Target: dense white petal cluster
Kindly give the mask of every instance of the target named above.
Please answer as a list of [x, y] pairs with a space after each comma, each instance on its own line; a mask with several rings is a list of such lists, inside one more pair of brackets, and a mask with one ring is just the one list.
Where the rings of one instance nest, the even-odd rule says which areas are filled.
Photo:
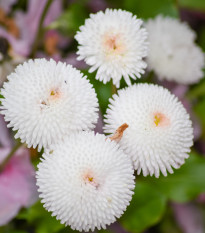
[[148, 32], [149, 50], [147, 60], [149, 70], [154, 70], [154, 71], [160, 79], [164, 79], [184, 84], [192, 84], [198, 82], [203, 76], [202, 68], [205, 66], [205, 59], [204, 54], [200, 48], [194, 43], [196, 37], [195, 32], [191, 30], [187, 24], [179, 21], [175, 19], [168, 17], [164, 17], [160, 15], [154, 19], [150, 19], [145, 25]]
[[134, 171], [129, 157], [120, 149], [118, 144], [102, 135], [98, 134], [94, 136], [94, 132], [83, 132], [66, 137], [62, 142], [51, 147], [51, 151], [47, 150], [43, 155], [44, 158], [38, 166], [37, 176], [37, 183], [44, 207], [60, 220], [62, 224], [70, 225], [72, 229], [88, 231], [91, 230], [104, 228], [121, 216], [130, 202], [133, 193], [134, 185]]
[[18, 130], [14, 138], [20, 138], [22, 142], [26, 142], [30, 148], [32, 145], [34, 148], [38, 145], [39, 150], [43, 147], [45, 148], [58, 140], [60, 140], [66, 135], [76, 131], [93, 129], [98, 117], [98, 103], [95, 91], [87, 79], [77, 70], [71, 66], [61, 62], [57, 63], [53, 60], [48, 61], [44, 59], [38, 59], [34, 60], [30, 60], [22, 65], [20, 65], [16, 68], [15, 72], [8, 76], [8, 82], [4, 83], [4, 87], [0, 90], [5, 99], [2, 99], [1, 113], [5, 116], [5, 120], [10, 122], [7, 127], [13, 127], [13, 130]]
[[85, 20], [85, 25], [81, 26], [75, 37], [80, 45], [77, 54], [79, 55], [78, 59], [80, 60], [84, 59], [87, 64], [92, 66], [88, 72], [92, 72], [98, 69], [96, 76], [96, 78], [104, 83], [108, 82], [112, 78], [115, 85], [119, 88], [120, 81], [123, 76], [127, 84], [131, 84], [129, 77], [136, 79], [136, 77], [140, 78], [146, 67], [146, 63], [142, 60], [147, 54], [147, 32], [142, 26], [143, 22], [131, 13], [123, 10], [110, 9], [106, 9], [104, 13], [101, 11], [95, 14], [91, 14], [89, 19]]
[[185, 158], [188, 158], [188, 153], [193, 143], [193, 131], [192, 124], [186, 111], [181, 102], [165, 88], [156, 85], [141, 84], [137, 85], [134, 85], [126, 89], [123, 89], [118, 92], [118, 95], [114, 95], [110, 102], [109, 108], [107, 111], [105, 122], [105, 133], [114, 133], [117, 128], [124, 123], [128, 123], [129, 127], [125, 131], [123, 136], [119, 143], [126, 153], [132, 158], [135, 168], [138, 172], [138, 174], [142, 171], [144, 176], [154, 175], [159, 178], [160, 170], [166, 177], [167, 173], [167, 169], [171, 173], [173, 172], [172, 167], [179, 168], [184, 162]]

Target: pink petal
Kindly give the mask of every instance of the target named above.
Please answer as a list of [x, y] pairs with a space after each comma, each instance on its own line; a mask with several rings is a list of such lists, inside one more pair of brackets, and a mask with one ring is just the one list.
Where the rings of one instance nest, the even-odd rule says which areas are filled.
[[11, 9], [11, 6], [15, 3], [16, 3], [17, 0], [0, 0], [0, 8], [1, 8], [5, 11], [3, 12], [9, 13]]
[[[21, 37], [23, 41], [25, 41], [26, 44], [31, 47], [33, 42], [36, 35], [39, 24], [39, 21], [43, 10], [47, 1], [48, 0], [32, 0], [28, 1], [28, 9], [26, 13], [20, 11], [16, 12], [15, 16], [17, 24], [20, 29], [21, 33]], [[44, 26], [46, 26], [59, 17], [62, 10], [61, 3], [62, 2], [58, 0], [54, 0], [49, 9], [46, 17], [44, 21]]]
[[0, 226], [7, 224], [7, 223], [15, 217], [18, 213], [18, 210], [19, 212], [21, 206], [20, 203], [13, 201], [11, 201], [11, 200], [7, 198], [1, 197], [0, 200]]
[[1, 27], [0, 28], [0, 36], [8, 40], [9, 43], [13, 49], [16, 54], [23, 56], [27, 56], [29, 53], [30, 48], [29, 47], [28, 43], [26, 43], [26, 41], [21, 39], [17, 39], [6, 31], [6, 30]]
[[[35, 170], [30, 162], [29, 153], [29, 149], [19, 149], [11, 159], [6, 166], [0, 175], [0, 195], [1, 199], [0, 204], [0, 223], [5, 224], [16, 215], [20, 207], [26, 207], [34, 203], [38, 198], [35, 176]], [[0, 149], [0, 159], [5, 158], [10, 151], [7, 147], [7, 149]], [[10, 203], [8, 206], [4, 203]], [[9, 210], [12, 212], [9, 214]]]
[[175, 215], [176, 220], [178, 224], [181, 228], [184, 233], [204, 233], [205, 231], [202, 214], [200, 210], [196, 205], [189, 203], [185, 204], [181, 204], [173, 203], [172, 205]]
[[12, 143], [12, 141], [10, 137], [9, 136], [9, 131], [6, 125], [6, 122], [5, 122], [3, 117], [0, 113], [0, 142], [1, 146], [6, 147], [11, 147]]
[[[10, 148], [8, 147], [3, 147], [5, 148], [0, 148], [0, 165], [2, 163], [5, 158], [6, 158], [10, 151]], [[0, 175], [1, 177], [1, 172]]]

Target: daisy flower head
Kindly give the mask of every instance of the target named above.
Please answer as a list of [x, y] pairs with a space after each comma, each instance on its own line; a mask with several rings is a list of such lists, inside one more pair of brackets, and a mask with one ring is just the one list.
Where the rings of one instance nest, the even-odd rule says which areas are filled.
[[169, 81], [174, 81], [178, 83], [185, 84], [192, 84], [198, 82], [203, 76], [202, 68], [204, 68], [205, 63], [205, 59], [204, 54], [200, 48], [194, 42], [196, 38], [196, 34], [187, 24], [176, 19], [159, 15], [154, 19], [149, 19], [145, 25], [148, 32], [149, 51], [146, 59], [148, 66], [148, 70], [154, 70], [159, 79], [165, 79]]
[[93, 129], [98, 117], [98, 103], [95, 91], [87, 79], [77, 70], [70, 65], [60, 62], [57, 63], [53, 60], [48, 61], [44, 59], [35, 59], [24, 63], [16, 68], [15, 72], [8, 76], [8, 82], [6, 82], [1, 90], [1, 94], [5, 97], [2, 100], [1, 114], [5, 115], [5, 120], [9, 122], [8, 127], [11, 127], [17, 131], [15, 138], [20, 138], [22, 142], [27, 143], [28, 147], [34, 146], [34, 148], [38, 145], [39, 151], [43, 147], [45, 148], [59, 140], [60, 140], [66, 135], [76, 131]]
[[172, 167], [179, 168], [184, 162], [185, 158], [188, 158], [188, 153], [193, 143], [193, 131], [192, 124], [186, 111], [181, 102], [165, 88], [151, 84], [138, 84], [125, 89], [119, 90], [118, 95], [114, 95], [110, 102], [105, 118], [105, 133], [114, 133], [116, 128], [123, 123], [127, 123], [129, 125], [119, 143], [127, 155], [128, 154], [131, 158], [135, 168], [139, 175], [142, 170], [144, 176], [151, 175], [159, 176], [160, 170], [165, 177], [168, 172], [173, 173]]
[[81, 231], [86, 231], [103, 228], [112, 223], [123, 214], [130, 202], [133, 193], [134, 185], [134, 171], [129, 157], [120, 149], [118, 144], [112, 141], [101, 134], [94, 134], [94, 132], [80, 132], [66, 137], [64, 140], [53, 146], [43, 154], [43, 158], [41, 162], [38, 166], [37, 176], [37, 186], [39, 186], [40, 198], [41, 198], [45, 208], [63, 224], [68, 225], [73, 229]]
[[123, 77], [128, 85], [132, 84], [129, 77], [136, 79], [136, 77], [140, 78], [146, 67], [146, 63], [142, 60], [147, 54], [147, 32], [142, 26], [143, 22], [131, 13], [124, 10], [106, 9], [104, 13], [101, 11], [95, 14], [91, 14], [89, 19], [86, 19], [85, 24], [81, 26], [75, 37], [79, 44], [78, 51], [78, 60], [83, 60], [84, 59], [87, 64], [91, 66], [89, 72], [97, 71], [96, 78], [106, 84], [112, 78], [114, 85], [119, 86], [121, 78]]

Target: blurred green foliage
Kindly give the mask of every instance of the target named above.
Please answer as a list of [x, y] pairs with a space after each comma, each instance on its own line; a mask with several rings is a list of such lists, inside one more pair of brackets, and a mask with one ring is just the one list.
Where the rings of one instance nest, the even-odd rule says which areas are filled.
[[88, 16], [89, 15], [84, 4], [83, 5], [83, 1], [77, 1], [77, 2], [70, 5], [56, 21], [49, 25], [51, 26], [47, 27], [50, 29], [57, 29], [62, 33], [65, 35], [74, 35], [79, 28], [80, 26], [84, 24], [84, 21]]
[[194, 106], [194, 110], [200, 122], [202, 129], [202, 136], [205, 140], [205, 96], [203, 96]]
[[29, 225], [33, 226], [33, 229], [34, 227], [36, 233], [51, 233], [60, 232], [58, 231], [64, 228], [64, 225], [60, 224], [60, 222], [54, 217], [52, 217], [50, 213], [46, 211], [43, 207], [43, 204], [39, 201], [31, 207], [26, 209], [23, 209], [19, 214], [17, 217], [18, 219], [22, 219], [27, 221]]
[[145, 19], [154, 17], [159, 14], [167, 15], [175, 17], [179, 16], [178, 15], [177, 4], [176, 6], [175, 1], [171, 0], [151, 0], [153, 1], [145, 0], [128, 0], [124, 1], [124, 9], [128, 10], [132, 12], [137, 15], [137, 16], [142, 18]]
[[199, 83], [195, 85], [189, 90], [187, 94], [187, 98], [193, 103], [193, 110], [196, 115], [200, 125], [201, 125], [202, 131], [202, 135], [201, 135], [205, 140], [205, 78], [203, 78]]
[[190, 10], [194, 10], [192, 9], [196, 10], [205, 11], [205, 1], [203, 0], [175, 0], [178, 1], [179, 6], [182, 7], [189, 8]]
[[125, 229], [129, 231], [129, 232], [138, 233], [142, 232], [145, 229], [159, 221], [161, 217], [162, 217], [165, 210], [166, 204], [166, 197], [156, 189], [155, 189], [151, 186], [145, 182], [139, 181], [137, 181], [132, 200], [129, 206], [124, 214], [121, 218], [120, 221]]
[[136, 186], [132, 201], [131, 202], [125, 213], [120, 220], [125, 229], [126, 229], [130, 232], [139, 233], [158, 222], [162, 217], [165, 211], [168, 201], [174, 201], [179, 203], [183, 203], [192, 200], [198, 196], [201, 192], [205, 192], [205, 159], [197, 154], [195, 153], [191, 153], [190, 157], [182, 167], [178, 170], [174, 170], [174, 174], [170, 174], [166, 177], [161, 175], [157, 180], [157, 178], [148, 176], [148, 177], [137, 176]]
[[174, 174], [168, 174], [168, 177], [161, 176], [157, 179], [153, 177], [143, 177], [141, 180], [152, 187], [152, 189], [156, 189], [160, 192], [169, 200], [182, 203], [192, 200], [198, 196], [201, 192], [205, 192], [205, 159], [197, 154], [192, 152], [189, 157], [186, 161], [184, 165], [179, 169], [174, 169]]
[[202, 25], [199, 32], [199, 37], [198, 35], [197, 41], [203, 51], [205, 52], [205, 25]]
[[205, 78], [203, 78], [198, 84], [194, 86], [188, 91], [187, 95], [188, 99], [192, 100], [193, 101], [204, 96], [205, 96]]
[[155, 232], [160, 233], [182, 233], [182, 232], [178, 225], [177, 227], [175, 220], [175, 217], [173, 213], [172, 206], [168, 203], [166, 210], [163, 216], [161, 222], [160, 220], [160, 224], [158, 224], [154, 227], [153, 228], [158, 230]]

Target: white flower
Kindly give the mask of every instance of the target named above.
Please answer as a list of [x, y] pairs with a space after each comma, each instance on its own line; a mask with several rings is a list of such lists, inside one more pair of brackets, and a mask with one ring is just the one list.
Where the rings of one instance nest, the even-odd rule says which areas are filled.
[[70, 225], [72, 229], [88, 231], [91, 229], [93, 231], [96, 227], [99, 229], [104, 228], [113, 222], [122, 215], [129, 203], [133, 194], [134, 184], [133, 168], [130, 160], [126, 154], [124, 154], [117, 144], [104, 136], [99, 134], [94, 135], [94, 132], [81, 132], [67, 137], [61, 142], [51, 147], [51, 153], [47, 150], [43, 156], [44, 158], [38, 166], [37, 176], [37, 183], [44, 207], [60, 220], [62, 224]]
[[80, 45], [77, 52], [79, 60], [85, 59], [85, 61], [88, 65], [92, 66], [88, 72], [92, 72], [98, 69], [96, 76], [97, 79], [106, 83], [112, 78], [115, 85], [119, 88], [120, 81], [123, 76], [127, 84], [131, 84], [129, 77], [136, 79], [136, 75], [139, 79], [146, 68], [146, 63], [142, 60], [147, 54], [147, 42], [144, 41], [147, 39], [147, 33], [145, 29], [141, 27], [143, 22], [131, 13], [123, 10], [110, 9], [106, 9], [105, 13], [101, 12], [101, 11], [96, 14], [91, 14], [89, 19], [85, 20], [85, 25], [80, 27], [80, 31], [78, 31], [75, 37]]
[[13, 130], [18, 130], [14, 138], [20, 138], [22, 142], [26, 142], [30, 148], [32, 145], [34, 148], [38, 145], [39, 150], [43, 147], [45, 148], [58, 140], [61, 140], [65, 135], [76, 131], [93, 129], [98, 117], [97, 111], [98, 109], [97, 97], [95, 92], [88, 80], [77, 70], [71, 66], [60, 62], [57, 63], [53, 60], [47, 61], [44, 59], [38, 59], [34, 60], [30, 60], [22, 65], [20, 65], [16, 68], [15, 72], [8, 76], [9, 82], [4, 83], [4, 88], [1, 89], [1, 94], [6, 98], [2, 100], [1, 114], [5, 115], [5, 120], [10, 122], [7, 127], [13, 127]]
[[173, 171], [171, 167], [178, 168], [184, 163], [185, 158], [188, 158], [188, 153], [193, 143], [193, 133], [192, 124], [185, 109], [175, 96], [170, 93], [167, 89], [156, 85], [140, 84], [138, 85], [134, 85], [126, 89], [123, 89], [118, 92], [118, 95], [114, 95], [110, 102], [109, 109], [107, 110], [105, 130], [106, 133], [114, 133], [116, 129], [123, 123], [127, 123], [129, 127], [125, 131], [123, 136], [119, 143], [126, 153], [132, 158], [135, 168], [138, 172], [138, 174], [142, 171], [144, 176], [151, 175], [158, 177], [160, 170], [166, 177], [167, 173], [167, 169], [171, 174]]
[[169, 17], [164, 17], [160, 15], [154, 19], [150, 19], [145, 25], [148, 32], [149, 50], [147, 60], [149, 70], [154, 70], [154, 71], [160, 79], [166, 79], [170, 81], [173, 81], [184, 84], [192, 84], [198, 82], [203, 76], [202, 68], [205, 66], [205, 61], [204, 54], [200, 48], [194, 43], [196, 36], [195, 32], [191, 30], [188, 25], [177, 20]]

